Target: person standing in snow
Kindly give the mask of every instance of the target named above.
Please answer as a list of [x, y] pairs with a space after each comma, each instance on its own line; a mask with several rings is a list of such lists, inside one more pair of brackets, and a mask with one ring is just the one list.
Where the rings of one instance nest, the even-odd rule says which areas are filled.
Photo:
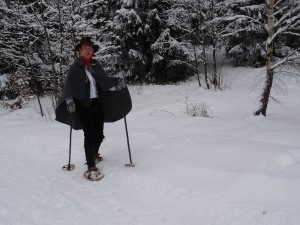
[[122, 118], [130, 111], [132, 106], [129, 92], [123, 79], [112, 77], [108, 77], [106, 73], [99, 62], [93, 59], [94, 53], [99, 50], [99, 46], [94, 44], [90, 37], [82, 37], [79, 44], [74, 48], [79, 52], [80, 56], [72, 64], [66, 77], [63, 90], [62, 95], [55, 110], [56, 116], [56, 120], [63, 123], [71, 125], [74, 130], [83, 129], [84, 137], [84, 148], [88, 170], [84, 172], [84, 176], [91, 181], [99, 180], [103, 178], [103, 174], [96, 166], [102, 159], [99, 153], [99, 149], [104, 137], [103, 131], [104, 127], [104, 122], [113, 122]]

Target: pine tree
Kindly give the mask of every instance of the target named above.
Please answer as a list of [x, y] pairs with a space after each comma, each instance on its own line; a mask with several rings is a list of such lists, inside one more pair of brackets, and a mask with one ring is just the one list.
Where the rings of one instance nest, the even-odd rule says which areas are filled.
[[29, 13], [26, 3], [22, 3], [22, 1], [9, 1], [9, 4], [1, 8], [3, 12], [1, 19], [1, 23], [3, 31], [0, 36], [0, 45], [2, 45], [0, 57], [5, 66], [1, 72], [8, 72], [12, 74], [9, 77], [9, 84], [10, 90], [7, 92], [10, 93], [12, 98], [19, 97], [17, 102], [19, 108], [25, 102], [21, 98], [27, 98], [29, 95], [34, 93], [38, 98], [41, 114], [43, 117], [43, 111], [39, 100], [39, 96], [42, 91], [41, 88], [39, 74], [40, 65], [41, 61], [36, 52], [41, 46], [40, 35], [40, 29], [36, 26], [31, 26], [34, 22], [33, 16]]
[[[227, 55], [229, 59], [233, 62], [235, 66], [246, 66], [246, 65], [258, 67], [265, 64], [265, 58], [266, 54], [264, 45], [264, 41], [267, 35], [265, 29], [261, 24], [264, 24], [266, 20], [266, 7], [265, 0], [252, 0], [246, 1], [238, 0], [236, 1], [224, 1], [223, 3], [224, 7], [222, 8], [227, 9], [225, 16], [225, 23], [229, 22], [226, 27], [225, 34], [224, 36], [227, 43], [226, 45]], [[244, 18], [255, 18], [256, 22], [252, 20], [246, 19]], [[237, 17], [236, 15], [241, 15]]]
[[113, 24], [113, 20], [116, 10], [120, 9], [121, 5], [121, 0], [94, 0], [92, 1], [85, 1], [80, 8], [82, 11], [81, 16], [79, 16], [80, 20], [76, 21], [74, 25], [76, 29], [77, 37], [86, 36], [90, 36], [96, 44], [100, 46], [99, 52], [97, 52], [96, 59], [100, 60], [108, 75], [112, 76], [116, 76], [121, 72], [120, 66], [121, 62], [119, 40], [117, 36], [114, 32]]
[[[165, 30], [167, 26], [165, 22], [166, 18], [166, 10], [170, 8], [173, 2], [167, 0], [159, 1], [151, 1], [137, 0], [135, 1], [122, 1], [121, 9], [116, 11], [113, 23], [119, 43], [121, 52], [122, 63], [120, 64], [121, 68], [125, 71], [127, 79], [134, 81], [139, 81], [162, 82], [171, 82], [177, 80], [167, 79], [171, 77], [158, 71], [158, 70], [153, 67], [156, 67], [157, 49], [153, 46]], [[185, 72], [182, 77], [185, 77], [189, 72]], [[157, 80], [158, 78], [165, 76], [165, 78]], [[176, 57], [180, 60], [181, 55]], [[170, 57], [168, 54], [163, 57]], [[182, 52], [176, 52], [179, 54]]]
[[162, 84], [172, 82], [176, 82], [181, 81], [186, 79], [194, 74], [194, 69], [191, 65], [191, 61], [193, 60], [192, 56], [189, 50], [185, 47], [183, 43], [179, 42], [174, 38], [170, 35], [170, 29], [166, 29], [161, 35], [157, 41], [153, 44], [151, 48], [154, 55], [152, 63], [152, 69], [149, 75], [149, 79], [152, 79], [157, 82]]
[[[147, 58], [143, 50], [145, 47], [143, 43], [146, 37], [145, 32], [145, 22], [142, 14], [144, 13], [143, 8], [148, 7], [146, 6], [142, 7], [135, 2], [133, 1], [124, 1], [120, 9], [116, 11], [116, 14], [113, 21], [113, 25], [115, 30], [116, 38], [120, 47], [120, 53], [122, 60], [120, 66], [123, 71], [126, 72], [127, 79], [131, 80], [135, 80], [144, 79], [146, 72], [146, 68]], [[137, 7], [141, 7], [140, 9]]]
[[61, 89], [62, 84], [67, 68], [70, 63], [70, 53], [69, 49], [75, 49], [69, 47], [69, 43], [70, 36], [67, 27], [62, 23], [67, 23], [69, 19], [67, 16], [69, 11], [66, 14], [66, 6], [61, 4], [61, 1], [43, 1], [33, 0], [31, 1], [26, 0], [22, 1], [9, 1], [10, 4], [2, 8], [3, 12], [0, 23], [3, 27], [4, 32], [0, 34], [0, 45], [2, 45], [0, 58], [2, 58], [1, 62], [5, 63], [7, 69], [2, 69], [1, 74], [7, 70], [13, 77], [20, 68], [25, 67], [28, 75], [30, 79], [29, 83], [33, 91], [38, 95], [42, 93], [49, 92], [53, 93], [54, 104], [57, 102]]
[[[208, 88], [209, 90], [211, 82], [215, 88], [220, 88], [220, 75], [217, 70], [216, 53], [223, 43], [222, 42], [223, 21], [219, 18], [222, 18], [223, 8], [220, 0], [192, 0], [188, 1], [178, 0], [172, 5], [174, 6], [169, 12], [168, 23], [172, 30], [172, 35], [179, 40], [183, 40], [187, 43], [191, 44], [191, 47], [187, 46], [193, 53], [194, 57], [194, 63], [195, 71], [197, 71], [199, 87], [201, 85], [199, 71], [200, 63], [204, 64], [204, 77], [207, 89]], [[208, 60], [207, 51], [212, 49], [212, 65], [213, 65], [210, 78], [208, 74]]]
[[[202, 54], [206, 52], [200, 50], [202, 45], [203, 47], [205, 44], [203, 28], [205, 14], [204, 13], [203, 0], [187, 1], [189, 2], [179, 0], [174, 3], [173, 4], [172, 8], [168, 10], [168, 18], [167, 22], [168, 26], [172, 31], [175, 37], [179, 40], [184, 40], [187, 47], [193, 55], [193, 60], [191, 66], [193, 66], [194, 70], [197, 75], [199, 87], [201, 87], [200, 72], [200, 63], [204, 64], [206, 69], [206, 57]], [[205, 78], [208, 89], [209, 87], [207, 73], [205, 73]]]

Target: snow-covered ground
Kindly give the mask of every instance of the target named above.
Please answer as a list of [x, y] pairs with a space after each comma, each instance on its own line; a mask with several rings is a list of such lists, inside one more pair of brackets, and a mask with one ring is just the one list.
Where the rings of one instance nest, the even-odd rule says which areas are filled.
[[[43, 106], [47, 116], [43, 119], [38, 113], [38, 105], [35, 99], [23, 109], [11, 112], [0, 108], [0, 225], [81, 225], [90, 224], [113, 225], [279, 225], [300, 225], [300, 100], [299, 81], [286, 79], [286, 94], [278, 96], [281, 104], [271, 101], [268, 110], [268, 117], [257, 117], [252, 114], [258, 107], [260, 90], [253, 88], [262, 69], [228, 68], [225, 72], [230, 88], [222, 91], [212, 91], [199, 88], [196, 79], [179, 85], [159, 86], [129, 86], [133, 101], [133, 109], [127, 118], [134, 169], [123, 165], [129, 162], [126, 141], [126, 134], [123, 120], [105, 126], [106, 139], [101, 149], [104, 160], [99, 166], [106, 176], [99, 182], [90, 182], [82, 176], [86, 168], [84, 158], [82, 131], [73, 131], [72, 152], [72, 161], [76, 166], [75, 170], [67, 173], [60, 168], [68, 162], [69, 127], [54, 121], [49, 99], [42, 98]], [[200, 105], [204, 102], [213, 117], [191, 117], [186, 114], [186, 99], [195, 105]]]

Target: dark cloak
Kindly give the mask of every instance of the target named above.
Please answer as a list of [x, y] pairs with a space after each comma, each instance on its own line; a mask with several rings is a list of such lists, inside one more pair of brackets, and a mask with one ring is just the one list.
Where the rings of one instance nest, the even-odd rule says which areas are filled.
[[[89, 70], [96, 82], [97, 86], [99, 101], [103, 102], [105, 117], [104, 122], [114, 122], [123, 118], [131, 111], [132, 105], [131, 98], [127, 87], [121, 90], [109, 90], [115, 87], [119, 79], [114, 77], [108, 77], [99, 62], [93, 60], [90, 65]], [[61, 98], [60, 99], [55, 110], [56, 120], [62, 123], [70, 125], [71, 121], [71, 114], [67, 110], [67, 105], [65, 99], [71, 96], [73, 96], [75, 103], [77, 99], [78, 100], [84, 100], [88, 101], [86, 94], [87, 93], [85, 81], [86, 79], [85, 70], [85, 66], [84, 62], [80, 59], [76, 59], [72, 66], [71, 66], [66, 78]], [[76, 130], [82, 129], [81, 120], [76, 110], [73, 116], [72, 128]]]

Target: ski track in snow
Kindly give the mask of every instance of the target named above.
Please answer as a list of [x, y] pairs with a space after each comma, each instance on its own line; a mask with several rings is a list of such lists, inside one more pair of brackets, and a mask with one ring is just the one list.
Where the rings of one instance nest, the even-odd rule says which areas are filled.
[[[222, 118], [208, 119], [183, 117], [184, 106], [180, 96], [187, 88], [168, 86], [165, 91], [159, 86], [154, 86], [150, 89], [141, 90], [143, 96], [133, 95], [135, 104], [133, 115], [128, 116], [131, 143], [133, 147], [133, 159], [137, 161], [137, 166], [133, 168], [123, 167], [124, 162], [127, 158], [126, 152], [118, 153], [107, 148], [119, 149], [124, 143], [124, 126], [121, 122], [113, 127], [108, 125], [105, 132], [110, 139], [104, 142], [104, 161], [100, 163], [100, 168], [106, 176], [99, 182], [91, 182], [82, 177], [85, 168], [82, 146], [82, 132], [73, 132], [72, 151], [72, 161], [76, 166], [75, 170], [70, 172], [61, 171], [61, 167], [67, 163], [68, 127], [55, 122], [47, 123], [36, 113], [36, 109], [28, 108], [12, 112], [0, 109], [0, 125], [6, 129], [0, 131], [0, 179], [0, 225], [77, 225], [89, 224], [114, 225], [118, 224], [143, 225], [273, 225], [300, 225], [300, 196], [295, 194], [300, 188], [300, 147], [296, 137], [299, 133], [299, 126], [291, 121], [288, 129], [273, 117], [265, 119], [240, 116], [232, 110], [227, 116], [228, 120]], [[226, 105], [218, 105], [217, 99], [212, 107], [216, 113], [221, 108], [226, 111]], [[216, 93], [211, 92], [206, 99], [215, 98]], [[160, 103], [153, 95], [164, 96]], [[282, 125], [282, 132], [274, 133], [274, 128], [280, 129]], [[206, 131], [199, 131], [198, 127], [204, 127]], [[229, 91], [228, 95], [237, 95]], [[272, 205], [274, 201], [281, 205]], [[164, 92], [173, 93], [166, 96]], [[143, 108], [150, 105], [149, 109]]]

